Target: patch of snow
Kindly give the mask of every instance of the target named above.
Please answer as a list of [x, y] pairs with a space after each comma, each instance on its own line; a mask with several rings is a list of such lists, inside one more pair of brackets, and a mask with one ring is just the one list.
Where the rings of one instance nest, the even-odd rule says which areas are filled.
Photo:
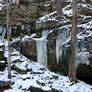
[[35, 33], [30, 36], [27, 35], [22, 38], [22, 41], [25, 41], [26, 39], [30, 39], [36, 36], [36, 33]]
[[0, 46], [3, 46], [4, 45], [0, 40]]
[[89, 37], [92, 36], [92, 31], [86, 31], [86, 33], [84, 29], [84, 35], [83, 32], [81, 32], [78, 34], [77, 35], [77, 39], [85, 39], [85, 37]]
[[36, 22], [37, 23], [45, 22], [45, 20], [46, 20], [51, 16], [54, 14], [56, 14], [56, 11], [53, 12], [48, 14], [38, 19]]
[[81, 27], [87, 29], [92, 29], [92, 21], [90, 21], [87, 23], [78, 25], [78, 27]]
[[66, 15], [71, 17], [72, 15], [72, 10], [71, 6], [72, 8], [71, 2], [70, 4], [63, 8], [62, 10], [63, 14], [67, 14]]
[[5, 63], [5, 61], [4, 60], [0, 60], [0, 63]]
[[14, 38], [13, 40], [12, 38], [12, 43], [15, 42], [21, 41], [20, 40], [20, 38]]

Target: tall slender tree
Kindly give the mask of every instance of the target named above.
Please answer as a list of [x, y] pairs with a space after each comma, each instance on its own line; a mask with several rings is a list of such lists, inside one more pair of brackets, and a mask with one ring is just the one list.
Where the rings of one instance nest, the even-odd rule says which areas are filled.
[[20, 0], [16, 0], [16, 5], [18, 6], [20, 2]]
[[62, 16], [62, 0], [56, 0], [56, 4], [57, 12], [57, 17], [59, 20]]
[[77, 0], [72, 0], [72, 4], [73, 14], [72, 29], [71, 42], [71, 54], [69, 62], [69, 76], [75, 83], [76, 81], [76, 75], [75, 62], [75, 55], [76, 41], [77, 27]]
[[7, 33], [8, 45], [8, 78], [11, 78], [11, 57], [10, 44], [10, 35], [11, 37], [10, 33], [11, 35], [10, 28], [10, 6], [11, 0], [6, 0], [6, 3], [7, 7], [6, 5], [7, 10], [6, 11], [6, 21]]

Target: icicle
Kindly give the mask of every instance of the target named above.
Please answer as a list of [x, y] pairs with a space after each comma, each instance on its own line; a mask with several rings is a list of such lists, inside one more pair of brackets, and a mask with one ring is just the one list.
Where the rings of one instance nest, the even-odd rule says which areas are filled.
[[30, 32], [31, 26], [27, 24], [26, 25], [27, 34], [30, 35]]
[[10, 35], [11, 33], [12, 27], [10, 25]]
[[48, 30], [43, 30], [42, 35], [42, 37], [41, 38], [37, 38], [33, 39], [36, 41], [36, 48], [37, 56], [37, 60], [39, 63], [43, 65], [47, 68], [47, 39], [46, 39], [49, 32]]
[[4, 27], [3, 30], [2, 37], [5, 38], [6, 31], [6, 27]]
[[63, 33], [61, 32], [64, 30], [60, 30], [59, 29], [58, 34], [56, 41], [56, 56], [57, 62], [58, 64], [60, 60], [61, 62], [62, 50], [62, 43], [65, 42], [66, 38], [66, 36], [65, 29]]
[[1, 38], [4, 38], [6, 33], [5, 27], [2, 25], [0, 27], [0, 34]]
[[3, 28], [0, 24], [0, 36], [2, 34]]
[[42, 35], [43, 38], [44, 36], [46, 39], [49, 32], [49, 30], [43, 30]]
[[21, 25], [22, 32], [24, 29], [24, 25]]
[[37, 60], [38, 62], [46, 67], [47, 67], [47, 40], [45, 39], [39, 39], [34, 41], [36, 41], [36, 46], [37, 56]]
[[13, 27], [15, 31], [17, 30], [17, 26], [15, 26]]

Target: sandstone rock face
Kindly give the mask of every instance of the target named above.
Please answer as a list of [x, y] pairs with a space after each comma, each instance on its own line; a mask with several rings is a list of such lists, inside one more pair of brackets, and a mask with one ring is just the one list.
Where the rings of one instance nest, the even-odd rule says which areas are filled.
[[[24, 4], [20, 4], [19, 7], [15, 7], [12, 11], [12, 15], [11, 15], [15, 20], [15, 22], [19, 21], [23, 23], [23, 22], [30, 23], [33, 21], [35, 21], [37, 17], [38, 9], [37, 11], [38, 7], [37, 5], [28, 5], [28, 6]], [[26, 17], [31, 21], [27, 21], [29, 20], [25, 21]], [[34, 18], [34, 16], [35, 16], [35, 17]], [[17, 20], [18, 19], [20, 20]]]
[[[12, 25], [16, 25], [16, 22], [26, 23], [30, 23], [36, 21], [36, 19], [40, 17], [41, 16], [45, 15], [47, 11], [47, 13], [54, 11], [52, 10], [56, 10], [52, 7], [51, 9], [51, 4], [50, 2], [48, 3], [47, 0], [46, 1], [42, 0], [16, 0], [16, 5], [14, 2], [12, 5], [13, 8], [11, 8], [11, 23]], [[0, 12], [0, 16], [2, 17], [1, 20], [2, 23], [5, 22], [6, 11], [6, 7], [4, 7]], [[48, 4], [50, 4], [48, 7], [44, 7]], [[48, 11], [45, 10], [48, 8]]]

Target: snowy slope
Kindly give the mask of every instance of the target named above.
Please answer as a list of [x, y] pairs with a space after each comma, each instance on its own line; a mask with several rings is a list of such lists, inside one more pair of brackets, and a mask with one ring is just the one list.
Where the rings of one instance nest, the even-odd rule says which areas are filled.
[[[43, 68], [45, 67], [39, 64], [40, 63], [33, 62], [23, 56], [17, 51], [14, 48], [12, 51], [12, 55], [11, 60], [12, 65], [16, 66], [17, 68], [21, 70], [26, 71], [26, 73], [20, 74], [18, 71], [12, 70], [12, 76], [11, 81], [15, 83], [12, 86], [11, 84], [11, 89], [6, 90], [3, 92], [31, 92], [27, 90], [32, 87], [39, 88], [43, 90], [49, 92], [47, 91], [53, 90], [51, 89], [58, 90], [60, 92], [92, 92], [92, 86], [85, 83], [81, 81], [78, 81], [80, 82], [75, 84], [68, 79], [70, 78], [57, 74], [56, 74], [52, 72], [47, 69]], [[0, 72], [0, 81], [8, 81], [11, 80], [7, 78], [8, 72], [7, 67], [4, 72]], [[0, 42], [1, 43], [6, 45], [5, 48], [5, 53], [6, 51], [5, 55], [7, 58], [7, 41], [4, 40], [4, 43]], [[16, 60], [20, 60], [22, 62], [18, 62], [18, 61], [15, 63]]]
[[[11, 55], [12, 53], [11, 62], [11, 66], [12, 66], [16, 67], [12, 70], [12, 76], [11, 81], [15, 83], [12, 86], [11, 84], [11, 89], [6, 90], [3, 92], [29, 92], [31, 91], [27, 91], [32, 87], [39, 88], [43, 90], [48, 92], [54, 89], [54, 90], [58, 90], [60, 92], [92, 92], [92, 86], [85, 83], [81, 81], [77, 82], [79, 83], [74, 84], [74, 83], [70, 81], [68, 77], [57, 74], [50, 71], [43, 66], [38, 63], [31, 61], [19, 53], [19, 52], [12, 48], [12, 52]], [[48, 20], [54, 20], [59, 21], [55, 19], [57, 18], [55, 17], [49, 18], [54, 14], [56, 14], [56, 10], [55, 12], [51, 13], [40, 18], [37, 22], [38, 23], [42, 22], [46, 22]], [[4, 72], [0, 71], [0, 81], [10, 81], [10, 79], [8, 79], [8, 71], [7, 66]], [[63, 8], [63, 13], [67, 15], [68, 16], [72, 16], [72, 9], [68, 10], [66, 9], [72, 6], [70, 5], [66, 6], [68, 7]], [[7, 50], [8, 52], [7, 46], [7, 42], [5, 39], [4, 41], [0, 40], [0, 46], [5, 45], [5, 56], [8, 57], [7, 54], [8, 54]], [[77, 25], [80, 26], [84, 28], [88, 29], [92, 28], [91, 23], [92, 25], [92, 21], [89, 22], [81, 25]], [[84, 16], [80, 15], [80, 16], [85, 18], [88, 16]], [[83, 36], [78, 35], [78, 38], [80, 38]], [[72, 0], [67, 0], [70, 1]], [[0, 10], [2, 9], [1, 7]], [[20, 39], [15, 39], [18, 40]], [[0, 6], [2, 6], [1, 4]], [[90, 15], [89, 17], [91, 17]], [[67, 21], [69, 21], [68, 19]], [[17, 69], [19, 70], [16, 70]]]

